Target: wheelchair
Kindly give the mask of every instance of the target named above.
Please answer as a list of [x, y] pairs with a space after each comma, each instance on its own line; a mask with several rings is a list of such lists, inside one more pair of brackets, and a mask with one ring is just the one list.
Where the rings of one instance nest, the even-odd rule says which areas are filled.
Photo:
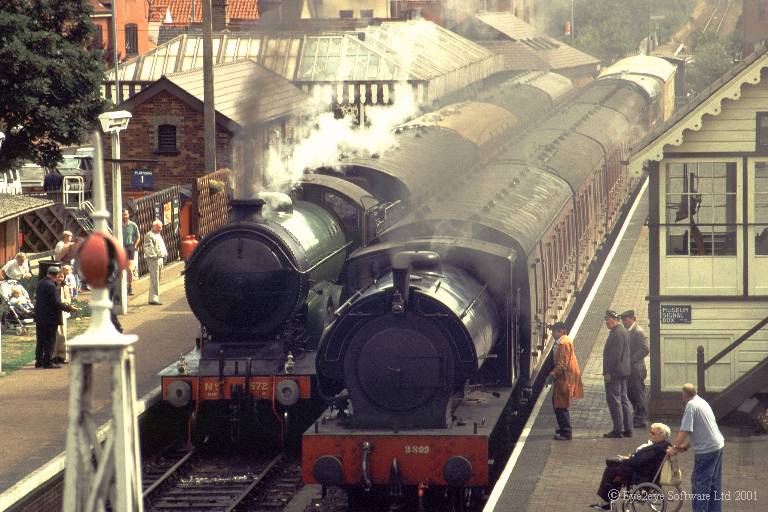
[[618, 499], [611, 502], [611, 511], [618, 512], [679, 512], [686, 500], [680, 499], [682, 491], [680, 477], [669, 482], [661, 482], [660, 475], [665, 463], [669, 460], [673, 466], [673, 470], [677, 471], [677, 461], [673, 458], [666, 455], [656, 472], [654, 480], [633, 485], [628, 485], [623, 488]]

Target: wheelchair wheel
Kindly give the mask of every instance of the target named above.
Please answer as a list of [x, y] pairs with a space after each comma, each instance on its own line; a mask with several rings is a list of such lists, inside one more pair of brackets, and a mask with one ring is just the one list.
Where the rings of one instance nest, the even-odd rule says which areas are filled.
[[[681, 499], [681, 495], [682, 491], [681, 484], [666, 486], [668, 491], [665, 496], [667, 505], [669, 512], [679, 512], [683, 506], [685, 500]], [[673, 496], [677, 496], [677, 499], [669, 499]]]
[[633, 512], [665, 512], [667, 504], [665, 498], [664, 491], [658, 486], [652, 483], [643, 483], [636, 486], [630, 493], [629, 500], [630, 510]]

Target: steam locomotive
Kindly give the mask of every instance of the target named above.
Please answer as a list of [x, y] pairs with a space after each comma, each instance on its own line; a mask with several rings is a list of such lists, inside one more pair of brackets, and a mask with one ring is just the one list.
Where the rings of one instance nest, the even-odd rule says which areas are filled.
[[622, 163], [628, 148], [671, 114], [674, 91], [674, 66], [659, 58], [640, 56], [619, 62], [481, 168], [444, 183], [378, 237], [376, 243], [357, 249], [347, 261], [344, 301], [321, 338], [316, 357], [318, 383], [325, 394], [336, 396], [332, 406], [303, 434], [302, 467], [304, 482], [346, 487], [354, 496], [362, 490], [388, 492], [395, 500], [435, 487], [467, 500], [489, 486], [500, 471], [512, 445], [506, 415], [527, 401], [552, 347], [546, 325], [566, 317], [589, 272], [589, 266], [636, 184]]
[[189, 259], [185, 273], [185, 287], [189, 306], [203, 327], [198, 351], [161, 374], [164, 399], [174, 406], [192, 409], [197, 439], [223, 431], [221, 425], [230, 425], [229, 436], [237, 441], [243, 431], [272, 432], [301, 439], [302, 419], [315, 419], [326, 405], [315, 387], [315, 354], [320, 334], [338, 307], [344, 261], [351, 250], [369, 245], [385, 227], [395, 222], [427, 196], [436, 183], [477, 165], [504, 144], [509, 137], [538, 118], [573, 88], [569, 80], [551, 73], [533, 73], [499, 79], [485, 90], [466, 92], [477, 100], [456, 97], [458, 101], [397, 128], [395, 148], [383, 154], [367, 156], [349, 155], [339, 170], [321, 169], [306, 175], [290, 195], [264, 193], [257, 199], [232, 201], [229, 223], [203, 239]]

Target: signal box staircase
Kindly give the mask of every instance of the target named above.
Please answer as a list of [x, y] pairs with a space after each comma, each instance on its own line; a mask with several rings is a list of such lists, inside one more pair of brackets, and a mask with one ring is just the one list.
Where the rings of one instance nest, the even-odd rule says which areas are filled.
[[[768, 402], [764, 393], [768, 393], [768, 357], [766, 357], [720, 392], [709, 401], [717, 420], [721, 420], [741, 407], [745, 402], [754, 397], [760, 398], [747, 412], [756, 422], [758, 416], [765, 415]], [[704, 361], [704, 347], [698, 347], [697, 360], [697, 375], [698, 379], [697, 386], [701, 393], [706, 391], [704, 374], [706, 370], [759, 331], [768, 325], [768, 317], [766, 317], [744, 334], [708, 361]]]

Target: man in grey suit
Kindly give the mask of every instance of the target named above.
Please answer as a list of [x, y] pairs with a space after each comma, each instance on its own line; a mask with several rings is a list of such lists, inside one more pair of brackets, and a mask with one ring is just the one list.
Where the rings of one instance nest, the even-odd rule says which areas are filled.
[[633, 426], [637, 428], [645, 428], [648, 420], [647, 403], [647, 391], [645, 385], [645, 380], [647, 376], [647, 369], [645, 363], [645, 358], [649, 353], [649, 342], [642, 329], [636, 322], [635, 311], [628, 310], [621, 314], [622, 323], [629, 333], [630, 339], [630, 375], [628, 381], [628, 397], [633, 406], [634, 418]]
[[613, 430], [602, 436], [606, 438], [632, 437], [632, 421], [631, 406], [627, 393], [627, 380], [630, 374], [630, 355], [629, 334], [620, 322], [618, 314], [612, 310], [607, 310], [605, 316], [605, 322], [610, 332], [604, 348], [603, 357], [603, 373], [605, 384], [606, 397], [613, 424]]

